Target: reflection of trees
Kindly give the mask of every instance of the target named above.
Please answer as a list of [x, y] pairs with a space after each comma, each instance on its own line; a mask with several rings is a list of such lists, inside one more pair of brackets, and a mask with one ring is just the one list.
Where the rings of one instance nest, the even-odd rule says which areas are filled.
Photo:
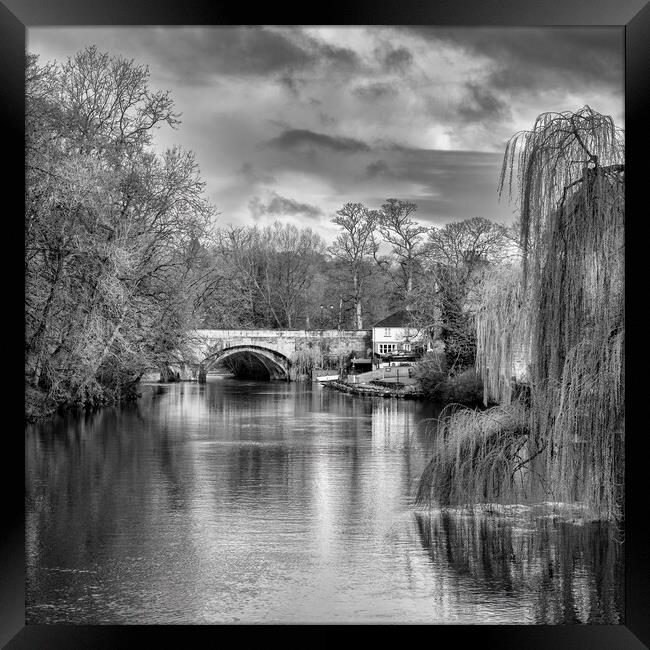
[[[153, 418], [136, 404], [124, 404], [120, 407], [106, 407], [94, 413], [71, 414], [31, 428], [26, 435], [26, 480], [27, 598], [50, 603], [64, 597], [69, 604], [88, 596], [88, 590], [107, 576], [94, 573], [97, 566], [112, 566], [131, 557], [160, 557], [159, 537], [150, 533], [165, 525], [174, 510], [187, 508], [193, 487], [191, 462], [176, 443], [170, 428]], [[185, 548], [189, 542], [183, 532], [176, 540]], [[153, 401], [160, 401], [158, 394]]]
[[420, 541], [435, 566], [448, 566], [460, 577], [471, 580], [474, 590], [478, 586], [488, 597], [497, 594], [514, 597], [534, 597], [531, 606], [532, 622], [543, 624], [586, 623], [618, 624], [623, 618], [623, 546], [615, 539], [615, 530], [609, 524], [597, 522], [578, 524], [546, 518], [475, 515], [444, 511], [427, 515], [415, 513]]

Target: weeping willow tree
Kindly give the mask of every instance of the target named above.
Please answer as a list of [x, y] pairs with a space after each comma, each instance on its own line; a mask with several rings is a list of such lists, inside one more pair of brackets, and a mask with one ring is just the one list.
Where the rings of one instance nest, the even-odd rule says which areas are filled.
[[304, 348], [294, 351], [290, 356], [291, 370], [292, 379], [305, 378], [311, 379], [313, 370], [323, 366], [323, 356], [320, 348], [316, 347]]
[[[527, 492], [536, 481], [553, 500], [584, 501], [600, 517], [617, 518], [622, 515], [624, 448], [624, 150], [622, 130], [616, 128], [611, 117], [600, 115], [587, 106], [577, 112], [540, 114], [531, 130], [516, 134], [507, 144], [498, 192], [516, 196], [520, 209], [520, 242], [524, 257], [519, 282], [511, 277], [495, 284], [493, 292], [486, 291], [478, 322], [478, 362], [486, 387], [486, 395], [508, 405], [512, 386], [508, 380], [516, 353], [526, 356], [530, 394], [526, 404], [526, 425], [516, 429], [525, 444], [515, 449], [521, 458], [544, 458], [544, 467], [528, 474]], [[482, 418], [490, 418], [488, 410], [468, 423], [463, 433], [464, 445], [454, 444], [456, 425], [446, 422], [436, 453], [423, 476], [418, 495], [422, 502], [441, 484], [439, 476], [463, 466], [463, 458], [473, 458], [475, 472], [486, 469], [475, 462], [489, 452], [502, 459], [501, 468], [490, 464], [490, 472], [504, 471], [497, 485], [513, 487], [509, 498], [521, 498], [524, 491], [515, 489], [511, 468], [514, 459], [510, 435], [499, 446], [500, 426], [485, 427]], [[449, 493], [449, 503], [479, 501], [489, 496], [476, 477], [459, 471], [452, 476], [465, 487]]]
[[436, 449], [432, 459], [425, 468], [420, 479], [415, 501], [431, 507], [434, 502], [443, 505], [470, 504], [476, 502], [498, 502], [506, 494], [511, 494], [519, 488], [525, 490], [528, 471], [528, 442], [527, 415], [522, 405], [496, 406], [484, 411], [480, 411], [450, 403], [442, 412], [438, 420]]

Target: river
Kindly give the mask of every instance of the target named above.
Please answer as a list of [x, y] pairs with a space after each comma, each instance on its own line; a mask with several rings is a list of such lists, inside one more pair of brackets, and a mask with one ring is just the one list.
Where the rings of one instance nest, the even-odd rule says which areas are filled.
[[138, 403], [105, 408], [93, 413], [64, 415], [26, 428], [26, 623], [116, 624], [361, 622], [466, 623], [616, 623], [623, 622], [623, 547], [606, 525], [569, 523], [522, 508], [507, 515], [472, 515], [460, 512], [420, 512], [412, 506], [413, 491], [430, 451], [440, 406], [432, 403], [348, 396], [319, 385], [209, 377], [206, 384], [143, 385]]

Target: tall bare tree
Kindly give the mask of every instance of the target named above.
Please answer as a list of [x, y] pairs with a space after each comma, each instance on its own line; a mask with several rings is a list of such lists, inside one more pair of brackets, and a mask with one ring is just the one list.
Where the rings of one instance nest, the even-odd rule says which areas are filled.
[[364, 282], [370, 272], [366, 261], [372, 256], [374, 248], [372, 236], [376, 223], [375, 213], [371, 212], [361, 203], [346, 203], [336, 214], [331, 221], [340, 227], [342, 231], [328, 250], [336, 258], [342, 261], [349, 270], [352, 281], [351, 299], [355, 310], [356, 328], [363, 329], [362, 306], [362, 299], [364, 291]]
[[406, 309], [411, 307], [414, 282], [422, 253], [421, 244], [423, 236], [428, 229], [424, 226], [418, 224], [410, 217], [417, 209], [417, 205], [413, 202], [389, 198], [373, 216], [377, 223], [379, 232], [384, 241], [390, 246], [390, 256], [379, 256], [380, 242], [378, 238], [374, 238], [374, 256], [377, 263], [382, 270], [391, 280], [396, 290], [399, 300]]
[[320, 237], [309, 228], [300, 229], [290, 224], [276, 222], [263, 228], [230, 226], [220, 231], [218, 237], [220, 254], [235, 268], [247, 287], [247, 294], [251, 302], [251, 311], [259, 310], [260, 302], [268, 313], [273, 326], [279, 328], [295, 326], [298, 317], [307, 311], [307, 297], [324, 250], [324, 245]]

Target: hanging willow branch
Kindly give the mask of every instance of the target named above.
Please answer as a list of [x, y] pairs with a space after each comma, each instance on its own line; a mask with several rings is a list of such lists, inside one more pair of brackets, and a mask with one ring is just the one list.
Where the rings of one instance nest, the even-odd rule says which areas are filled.
[[[497, 278], [486, 288], [477, 320], [478, 347], [477, 362], [486, 386], [486, 396], [498, 399], [505, 408], [510, 399], [510, 381], [515, 354], [523, 349], [528, 362], [529, 394], [526, 425], [518, 428], [545, 458], [544, 470], [526, 475], [532, 481], [536, 477], [553, 500], [584, 501], [599, 517], [618, 518], [622, 513], [624, 449], [624, 152], [623, 133], [611, 120], [586, 106], [577, 112], [540, 114], [532, 130], [516, 134], [507, 145], [499, 185], [499, 193], [515, 194], [520, 208], [520, 240], [524, 255], [520, 285], [513, 281], [513, 275]], [[462, 483], [445, 492], [452, 499], [456, 496], [479, 501], [488, 495], [477, 458], [511, 459], [512, 437], [504, 434], [512, 427], [494, 421], [487, 437], [484, 419], [490, 417], [488, 411], [464, 418], [464, 433], [452, 422], [444, 426], [450, 437], [448, 446], [439, 449], [422, 478], [419, 494], [430, 494], [431, 486], [442, 486], [450, 475], [450, 449], [455, 444], [453, 481]], [[499, 464], [490, 464], [490, 486], [506, 487], [508, 476], [495, 477]], [[464, 446], [453, 439], [460, 436], [473, 444]], [[513, 490], [513, 499], [531, 489]], [[520, 404], [510, 405], [521, 415]]]
[[522, 379], [525, 374], [525, 365], [530, 360], [529, 341], [526, 336], [526, 304], [522, 289], [521, 274], [517, 266], [496, 267], [485, 279], [480, 298], [480, 305], [476, 318], [477, 339], [476, 360], [476, 369], [483, 379], [485, 405], [493, 401], [505, 406], [511, 402], [513, 389], [512, 378]]
[[576, 112], [547, 112], [538, 116], [532, 130], [519, 132], [513, 136], [507, 144], [499, 181], [499, 198], [506, 190], [509, 197], [516, 195], [520, 207], [521, 243], [524, 253], [524, 277], [527, 273], [529, 247], [537, 244], [540, 235], [551, 215], [555, 214], [566, 198], [568, 190], [583, 182], [583, 168], [591, 168], [604, 174], [623, 171], [624, 142], [622, 130], [615, 126], [611, 117], [602, 115], [587, 106]]

